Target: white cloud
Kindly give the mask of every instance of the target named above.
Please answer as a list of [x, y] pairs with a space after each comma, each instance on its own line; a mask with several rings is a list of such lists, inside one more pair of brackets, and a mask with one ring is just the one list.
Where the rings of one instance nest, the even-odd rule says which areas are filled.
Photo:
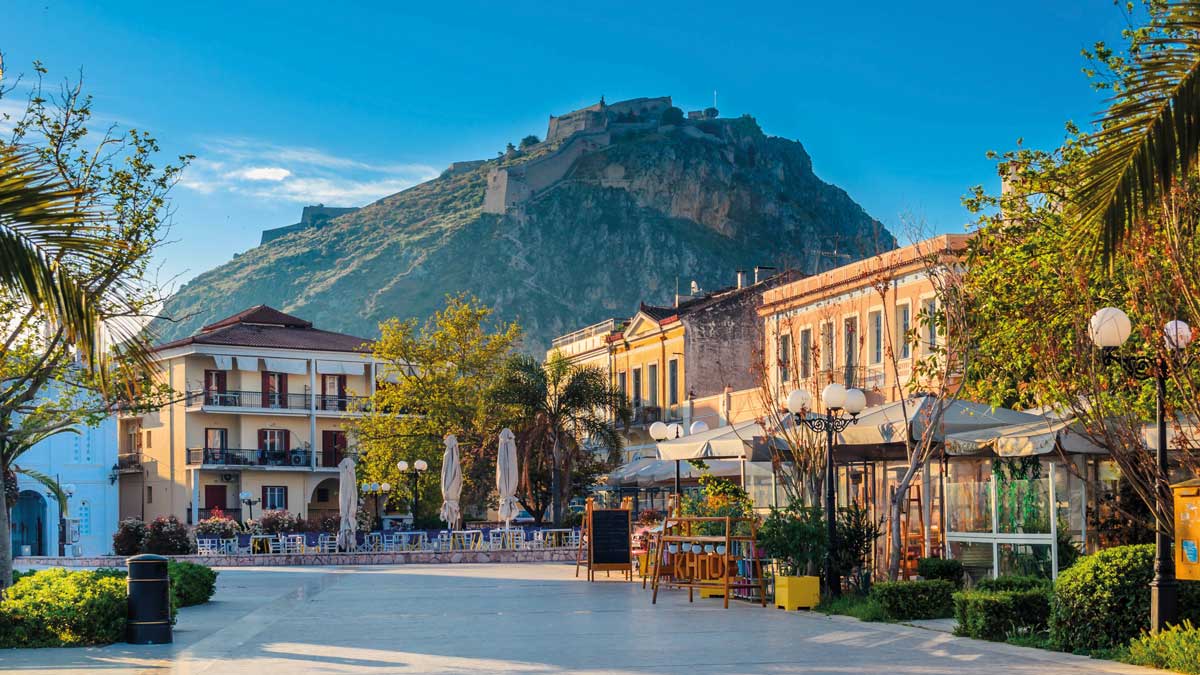
[[290, 170], [280, 167], [252, 167], [237, 172], [236, 175], [247, 180], [256, 181], [271, 181], [276, 182], [281, 181], [292, 175]]
[[179, 182], [182, 187], [204, 194], [224, 192], [262, 199], [308, 204], [319, 202], [339, 206], [360, 206], [435, 177], [438, 172], [432, 167], [421, 164], [379, 164], [333, 155], [319, 149], [301, 146], [286, 146], [245, 138], [217, 138], [203, 144], [203, 149]]

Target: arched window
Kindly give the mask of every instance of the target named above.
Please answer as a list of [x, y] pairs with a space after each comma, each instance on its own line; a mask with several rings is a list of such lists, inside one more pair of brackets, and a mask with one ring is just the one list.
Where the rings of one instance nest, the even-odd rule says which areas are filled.
[[91, 506], [89, 500], [82, 500], [78, 506], [76, 514], [79, 524], [79, 532], [81, 536], [91, 535]]

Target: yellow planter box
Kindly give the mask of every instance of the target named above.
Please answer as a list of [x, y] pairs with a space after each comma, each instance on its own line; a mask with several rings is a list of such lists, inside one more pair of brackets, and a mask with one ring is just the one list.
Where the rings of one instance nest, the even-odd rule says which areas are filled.
[[724, 598], [724, 590], [723, 586], [702, 586], [700, 589], [700, 598]]
[[637, 555], [639, 575], [643, 578], [649, 577], [649, 564], [650, 562], [648, 553], [641, 553]]
[[775, 606], [786, 610], [799, 609], [810, 609], [817, 606], [820, 601], [820, 579], [816, 576], [801, 576], [797, 577], [783, 576], [776, 576], [774, 582]]

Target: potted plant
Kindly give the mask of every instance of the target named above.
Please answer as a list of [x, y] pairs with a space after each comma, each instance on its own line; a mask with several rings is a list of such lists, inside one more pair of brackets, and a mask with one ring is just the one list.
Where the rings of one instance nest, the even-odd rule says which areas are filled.
[[775, 560], [778, 572], [774, 578], [775, 606], [787, 609], [813, 608], [820, 602], [820, 578], [816, 573], [825, 554], [826, 538], [823, 518], [819, 508], [807, 507], [795, 503], [782, 509], [773, 508], [758, 532], [758, 544], [768, 556]]

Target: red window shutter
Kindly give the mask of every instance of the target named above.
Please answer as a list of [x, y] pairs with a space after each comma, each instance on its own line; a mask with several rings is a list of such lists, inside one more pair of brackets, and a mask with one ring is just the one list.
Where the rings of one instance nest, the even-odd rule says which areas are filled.
[[286, 430], [282, 430], [282, 439], [283, 451], [286, 452], [290, 451], [290, 431], [285, 429]]
[[262, 508], [264, 511], [268, 509], [267, 491], [267, 487], [263, 486], [261, 489], [261, 500]]
[[262, 399], [261, 403], [262, 407], [270, 407], [270, 390], [271, 388], [270, 384], [271, 380], [267, 371], [263, 371], [261, 374], [261, 385]]
[[258, 450], [266, 450], [267, 433], [267, 429], [258, 429]]
[[338, 394], [339, 398], [345, 398], [346, 394], [346, 375], [338, 375]]
[[281, 407], [287, 407], [288, 377], [286, 373], [279, 373], [279, 392], [281, 399]]
[[285, 486], [281, 488], [282, 490], [283, 503], [282, 506], [283, 509], [288, 509], [288, 488]]

